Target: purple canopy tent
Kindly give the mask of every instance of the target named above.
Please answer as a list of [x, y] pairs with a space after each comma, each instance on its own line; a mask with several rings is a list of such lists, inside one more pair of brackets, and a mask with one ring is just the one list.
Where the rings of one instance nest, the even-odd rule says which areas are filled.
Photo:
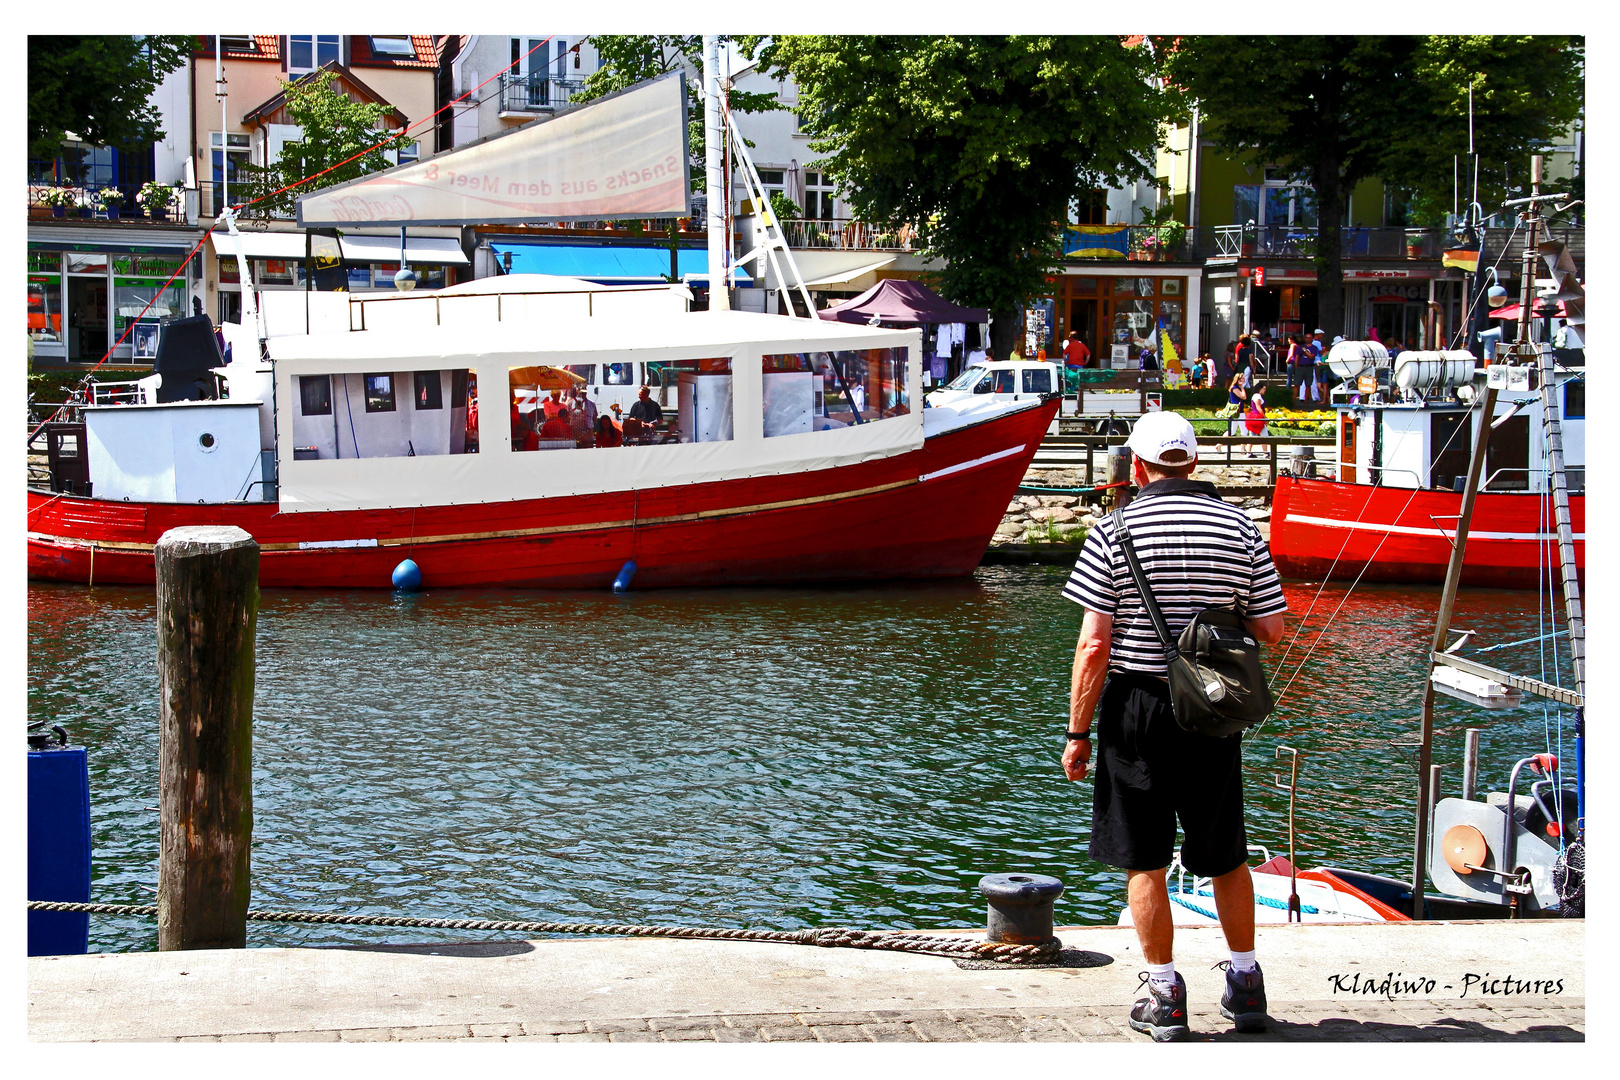
[[819, 317], [826, 320], [869, 325], [875, 315], [884, 327], [908, 327], [923, 324], [958, 323], [982, 323], [988, 320], [987, 310], [962, 307], [950, 303], [920, 283], [901, 279], [885, 279], [857, 297], [817, 312]]

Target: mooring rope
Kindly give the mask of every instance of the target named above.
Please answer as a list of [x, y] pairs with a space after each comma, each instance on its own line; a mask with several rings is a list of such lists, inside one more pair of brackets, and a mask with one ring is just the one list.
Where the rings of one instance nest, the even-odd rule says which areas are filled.
[[[1062, 946], [1057, 939], [1041, 944], [1023, 945], [907, 933], [867, 931], [845, 928], [817, 928], [793, 931], [671, 926], [420, 918], [393, 916], [249, 910], [245, 915], [249, 921], [405, 927], [535, 933], [593, 934], [620, 936], [736, 940], [832, 947], [864, 948], [969, 957], [1015, 964], [1048, 963], [1055, 959]], [[157, 916], [158, 906], [30, 900], [27, 910], [125, 916]]]

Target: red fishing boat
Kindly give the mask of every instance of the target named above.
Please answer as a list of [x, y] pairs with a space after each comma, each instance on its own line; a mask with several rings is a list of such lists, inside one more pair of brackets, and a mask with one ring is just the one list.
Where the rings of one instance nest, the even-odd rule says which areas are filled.
[[[1532, 589], [1556, 575], [1557, 552], [1544, 396], [1526, 368], [1484, 367], [1468, 352], [1403, 352], [1392, 362], [1381, 345], [1371, 342], [1342, 342], [1335, 346], [1329, 364], [1342, 381], [1332, 397], [1337, 416], [1337, 462], [1320, 466], [1296, 458], [1293, 474], [1278, 477], [1272, 505], [1270, 548], [1279, 572], [1293, 578], [1438, 583], [1444, 579], [1461, 510], [1470, 451], [1483, 421], [1475, 404], [1486, 379], [1500, 382], [1462, 573], [1464, 585]], [[1548, 399], [1560, 410], [1576, 568], [1584, 570], [1584, 369], [1559, 367]]]
[[[175, 356], [161, 344], [157, 372], [113, 403], [86, 405], [76, 423], [54, 425], [52, 437], [71, 452], [54, 456], [53, 482], [28, 489], [28, 563], [30, 576], [71, 582], [153, 582], [153, 545], [169, 527], [204, 524], [239, 525], [261, 545], [261, 582], [268, 586], [387, 587], [403, 559], [415, 561], [426, 586], [604, 587], [631, 573], [638, 587], [876, 580], [964, 575], [975, 568], [1059, 406], [1054, 394], [950, 408], [921, 408], [919, 332], [741, 312], [685, 313], [685, 287], [622, 288], [515, 276], [396, 297], [266, 294], [264, 358], [230, 363]], [[622, 445], [593, 446], [590, 439], [534, 439], [518, 405], [544, 393], [548, 374], [577, 385], [608, 415], [616, 387], [650, 384], [669, 412]], [[226, 327], [236, 357], [258, 355], [254, 334], [233, 324]], [[582, 319], [547, 318], [547, 308], [592, 310]], [[186, 337], [171, 323], [166, 341]]]

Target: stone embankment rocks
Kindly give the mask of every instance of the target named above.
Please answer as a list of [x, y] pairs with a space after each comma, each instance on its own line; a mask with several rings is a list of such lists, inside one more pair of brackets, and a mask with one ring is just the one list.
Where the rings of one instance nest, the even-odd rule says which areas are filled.
[[[1015, 555], [1050, 555], [1055, 562], [1060, 554], [1077, 552], [1088, 532], [1110, 508], [1073, 495], [1043, 495], [1028, 494], [1015, 496], [992, 540], [989, 558], [1005, 562]], [[1268, 479], [1267, 465], [1244, 464], [1228, 467], [1220, 464], [1199, 468], [1194, 478], [1210, 480], [1220, 486], [1259, 486]], [[1026, 474], [1025, 484], [1046, 487], [1077, 487], [1084, 483], [1084, 471], [1037, 468]], [[1270, 522], [1269, 496], [1229, 496], [1226, 501], [1240, 508], [1255, 523]], [[1270, 533], [1262, 523], [1262, 535]]]

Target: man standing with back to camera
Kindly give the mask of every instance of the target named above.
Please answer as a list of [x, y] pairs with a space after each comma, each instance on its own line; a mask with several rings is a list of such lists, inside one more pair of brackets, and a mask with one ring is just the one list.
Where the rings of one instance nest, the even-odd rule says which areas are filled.
[[[1098, 744], [1089, 857], [1126, 870], [1129, 906], [1148, 970], [1143, 976], [1150, 993], [1132, 1008], [1129, 1025], [1161, 1042], [1188, 1039], [1186, 981], [1176, 973], [1172, 953], [1174, 913], [1165, 883], [1179, 818], [1183, 835], [1181, 863], [1189, 873], [1212, 878], [1218, 916], [1231, 953], [1220, 1010], [1241, 1031], [1264, 1031], [1267, 1019], [1263, 978], [1254, 954], [1254, 909], [1241, 790], [1241, 737], [1214, 738], [1181, 729], [1171, 707], [1164, 650], [1116, 539], [1114, 521], [1106, 516], [1089, 533], [1063, 595], [1086, 608], [1072, 671], [1068, 737], [1062, 764], [1070, 781], [1084, 780]], [[1140, 492], [1122, 513], [1150, 587], [1173, 636], [1204, 609], [1236, 609], [1256, 639], [1269, 645], [1281, 639], [1286, 603], [1265, 542], [1243, 512], [1221, 501], [1213, 484], [1188, 478], [1196, 466], [1197, 444], [1191, 424], [1177, 413], [1161, 412], [1142, 416], [1126, 444], [1134, 454], [1133, 476]]]

